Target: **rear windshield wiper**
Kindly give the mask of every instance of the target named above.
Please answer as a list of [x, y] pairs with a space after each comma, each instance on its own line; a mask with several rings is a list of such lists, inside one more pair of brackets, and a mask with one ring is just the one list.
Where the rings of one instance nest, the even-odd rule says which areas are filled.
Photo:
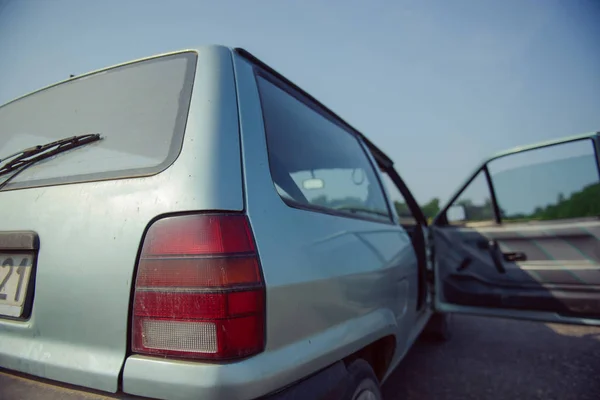
[[100, 140], [101, 138], [100, 134], [85, 134], [83, 135], [75, 136], [62, 139], [49, 143], [28, 148], [6, 157], [0, 159], [0, 176], [15, 172], [0, 183], [1, 190], [8, 182], [25, 169], [35, 163], [63, 152]]

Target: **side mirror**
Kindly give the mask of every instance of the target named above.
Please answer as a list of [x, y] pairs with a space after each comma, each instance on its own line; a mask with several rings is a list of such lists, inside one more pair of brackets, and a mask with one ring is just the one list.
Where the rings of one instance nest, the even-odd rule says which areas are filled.
[[321, 179], [311, 178], [313, 179], [308, 179], [303, 181], [302, 184], [304, 189], [309, 190], [313, 190], [320, 189], [324, 188], [324, 181]]
[[447, 219], [449, 223], [465, 222], [466, 218], [466, 210], [464, 206], [462, 205], [454, 205], [450, 207], [449, 207], [446, 214]]

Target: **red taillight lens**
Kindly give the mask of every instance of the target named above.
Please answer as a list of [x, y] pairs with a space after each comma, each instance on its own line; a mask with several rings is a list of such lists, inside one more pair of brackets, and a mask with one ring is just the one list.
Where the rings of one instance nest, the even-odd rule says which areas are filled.
[[264, 347], [264, 329], [265, 321], [264, 286], [250, 228], [245, 215], [195, 215], [172, 217], [158, 220], [150, 227], [144, 240], [136, 279], [133, 312], [133, 351], [138, 353], [167, 355], [201, 359], [229, 359], [248, 356], [260, 352]]

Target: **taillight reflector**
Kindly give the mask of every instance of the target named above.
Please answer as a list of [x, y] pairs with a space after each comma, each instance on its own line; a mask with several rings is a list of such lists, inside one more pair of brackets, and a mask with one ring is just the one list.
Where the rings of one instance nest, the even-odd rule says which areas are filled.
[[264, 285], [250, 227], [245, 216], [237, 215], [195, 215], [171, 217], [159, 220], [150, 226], [143, 242], [136, 279], [133, 310], [133, 327], [132, 350], [139, 353], [202, 359], [229, 359], [243, 357], [258, 353], [264, 348], [265, 303], [264, 294]]

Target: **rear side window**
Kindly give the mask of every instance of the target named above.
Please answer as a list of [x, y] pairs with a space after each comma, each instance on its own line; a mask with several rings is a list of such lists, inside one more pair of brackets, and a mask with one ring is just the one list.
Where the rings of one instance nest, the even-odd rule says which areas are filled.
[[48, 143], [62, 138], [89, 133], [100, 133], [104, 139], [100, 141], [36, 164], [20, 173], [7, 187], [22, 187], [148, 175], [159, 172], [169, 166], [177, 157], [181, 149], [191, 95], [197, 55], [193, 52], [185, 52], [150, 59], [115, 67], [55, 85], [31, 94], [0, 107], [0, 157], [10, 154], [35, 145]]
[[278, 193], [289, 205], [318, 210], [330, 213], [338, 213], [342, 215], [389, 222], [391, 218], [383, 192], [373, 166], [355, 135], [264, 78], [258, 76], [257, 80], [261, 99], [266, 133], [271, 173]]

